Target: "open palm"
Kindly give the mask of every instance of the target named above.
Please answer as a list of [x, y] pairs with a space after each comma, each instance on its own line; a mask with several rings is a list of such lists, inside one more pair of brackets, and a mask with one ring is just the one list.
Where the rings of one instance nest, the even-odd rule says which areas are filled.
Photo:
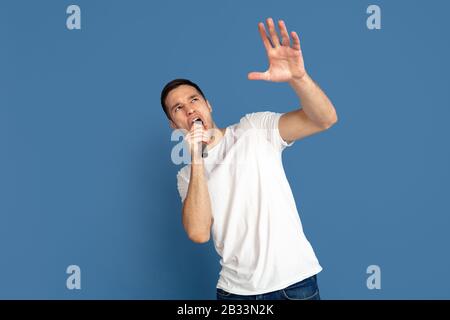
[[291, 32], [292, 40], [292, 46], [290, 43], [289, 35], [284, 21], [280, 20], [278, 23], [281, 35], [281, 44], [277, 34], [273, 20], [270, 18], [266, 20], [269, 29], [270, 39], [268, 38], [264, 24], [261, 22], [257, 25], [266, 50], [269, 62], [269, 67], [267, 71], [263, 72], [251, 72], [247, 75], [249, 80], [263, 80], [277, 82], [288, 82], [293, 80], [300, 79], [306, 75], [303, 58], [301, 50], [299, 37], [295, 31]]

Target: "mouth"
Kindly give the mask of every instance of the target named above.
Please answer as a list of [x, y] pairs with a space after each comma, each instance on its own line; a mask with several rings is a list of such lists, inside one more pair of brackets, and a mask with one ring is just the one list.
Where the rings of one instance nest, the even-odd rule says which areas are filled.
[[206, 129], [206, 126], [203, 120], [199, 117], [194, 117], [191, 121], [190, 123], [191, 129], [195, 121], [200, 121], [205, 129]]

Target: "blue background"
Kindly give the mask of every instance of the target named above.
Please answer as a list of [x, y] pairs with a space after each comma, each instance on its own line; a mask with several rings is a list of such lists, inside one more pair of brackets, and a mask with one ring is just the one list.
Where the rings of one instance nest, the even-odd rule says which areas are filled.
[[[171, 163], [170, 152], [175, 143], [170, 140], [171, 130], [159, 103], [160, 89], [173, 78], [188, 77], [199, 84], [214, 108], [213, 117], [219, 128], [231, 125], [246, 113], [260, 111], [286, 112], [299, 107], [297, 98], [288, 84], [247, 81], [247, 72], [266, 70], [267, 58], [256, 25], [268, 16], [286, 21], [288, 29], [299, 32], [307, 70], [334, 102], [340, 121], [328, 131], [297, 142], [283, 153], [283, 160], [307, 235], [324, 269], [318, 277], [322, 299], [450, 299], [449, 227], [450, 223], [449, 182], [450, 44], [447, 1], [219, 1], [0, 1], [0, 299], [213, 299], [220, 266], [212, 242], [200, 245], [189, 242], [181, 224], [181, 204], [176, 185], [176, 172], [181, 168]], [[81, 7], [82, 30], [66, 29], [66, 8], [73, 3]], [[371, 3], [381, 6], [382, 30], [368, 30], [366, 9]], [[66, 267], [72, 264], [81, 266], [81, 290], [66, 289]], [[381, 268], [381, 290], [368, 290], [366, 268], [373, 263]]]

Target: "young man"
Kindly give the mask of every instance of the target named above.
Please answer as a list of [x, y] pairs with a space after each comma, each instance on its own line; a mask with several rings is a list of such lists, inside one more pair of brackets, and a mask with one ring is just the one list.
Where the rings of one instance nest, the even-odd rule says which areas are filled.
[[[293, 195], [283, 169], [281, 155], [284, 148], [292, 145], [294, 141], [330, 128], [338, 120], [335, 110], [329, 99], [310, 77], [305, 70], [298, 34], [292, 32], [292, 45], [284, 21], [279, 21], [281, 43], [273, 21], [270, 17], [267, 21], [270, 37], [266, 33], [265, 25], [260, 22], [258, 26], [269, 60], [269, 69], [263, 73], [252, 72], [247, 76], [251, 80], [262, 80], [278, 82], [288, 82], [297, 94], [303, 107], [283, 114], [271, 112], [261, 112], [244, 115], [239, 122], [226, 128], [219, 129], [212, 119], [212, 108], [199, 87], [189, 80], [177, 79], [168, 83], [162, 91], [161, 102], [172, 128], [186, 130], [184, 140], [188, 143], [192, 162], [181, 169], [177, 176], [179, 193], [183, 202], [182, 219], [183, 225], [190, 239], [198, 243], [208, 242], [212, 230], [215, 248], [221, 257], [222, 268], [217, 286], [217, 299], [319, 299], [316, 274], [322, 270], [311, 246], [304, 234]], [[202, 156], [202, 143], [206, 145], [207, 157]]]

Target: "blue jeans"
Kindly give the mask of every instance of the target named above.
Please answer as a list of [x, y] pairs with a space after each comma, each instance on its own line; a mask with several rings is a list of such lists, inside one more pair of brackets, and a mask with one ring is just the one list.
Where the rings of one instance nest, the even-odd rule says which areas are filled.
[[239, 295], [227, 292], [219, 288], [217, 288], [216, 294], [217, 300], [320, 300], [319, 289], [317, 283], [317, 276], [315, 275], [296, 283], [289, 286], [283, 289], [263, 294], [253, 295]]

